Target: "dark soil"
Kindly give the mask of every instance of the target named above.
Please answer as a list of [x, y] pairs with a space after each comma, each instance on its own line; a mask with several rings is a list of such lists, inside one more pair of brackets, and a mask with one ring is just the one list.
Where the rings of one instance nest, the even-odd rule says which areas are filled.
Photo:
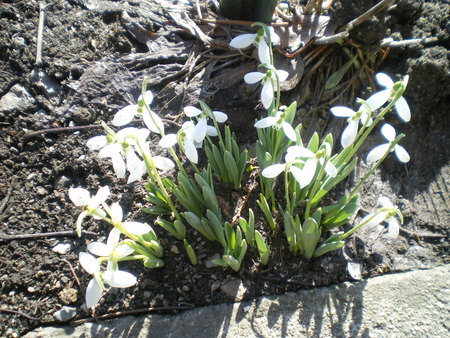
[[[70, 262], [84, 289], [90, 277], [80, 267], [77, 254], [91, 241], [105, 240], [110, 226], [93, 220], [85, 224], [85, 230], [96, 233], [78, 238], [73, 235], [12, 239], [6, 235], [37, 234], [74, 230], [79, 211], [68, 198], [69, 187], [83, 187], [95, 193], [100, 186], [109, 185], [112, 192], [109, 202], [119, 201], [128, 214], [127, 218], [153, 223], [153, 218], [138, 209], [147, 203], [142, 182], [128, 185], [116, 178], [109, 161], [99, 159], [84, 146], [89, 138], [102, 133], [99, 128], [47, 132], [39, 135], [28, 134], [39, 129], [91, 125], [103, 120], [109, 122], [116, 111], [138, 97], [143, 76], [149, 77], [149, 87], [157, 97], [151, 107], [163, 117], [175, 116], [187, 105], [196, 103], [199, 98], [207, 101], [211, 108], [228, 113], [232, 130], [236, 132], [240, 142], [250, 149], [255, 140], [253, 121], [263, 113], [253, 109], [258, 103], [258, 91], [242, 83], [242, 75], [254, 69], [256, 63], [226, 48], [228, 28], [212, 31], [214, 42], [208, 48], [174, 21], [173, 13], [187, 10], [191, 18], [197, 19], [195, 11], [180, 4], [164, 8], [155, 1], [135, 1], [127, 3], [73, 0], [60, 2], [46, 10], [42, 67], [35, 66], [39, 3], [29, 1], [11, 1], [0, 6], [0, 336], [22, 334], [37, 326], [56, 322], [53, 314], [65, 305], [77, 309], [77, 319], [89, 317], [83, 308], [84, 298], [69, 267]], [[450, 207], [450, 45], [449, 4], [445, 1], [404, 1], [354, 30], [351, 37], [365, 50], [377, 50], [376, 42], [390, 35], [394, 40], [437, 37], [437, 41], [424, 45], [418, 43], [390, 50], [387, 58], [377, 65], [375, 71], [383, 71], [396, 78], [409, 73], [410, 81], [405, 96], [412, 110], [412, 121], [407, 124], [400, 123], [393, 113], [385, 119], [408, 136], [401, 142], [412, 157], [408, 165], [400, 165], [391, 155], [363, 188], [360, 215], [373, 211], [380, 193], [391, 198], [404, 214], [405, 222], [399, 239], [389, 240], [383, 227], [361, 231], [342, 249], [311, 261], [290, 255], [283, 231], [271, 233], [254, 201], [259, 191], [253, 191], [248, 205], [256, 212], [259, 230], [265, 231], [272, 249], [268, 267], [258, 266], [256, 253], [249, 251], [239, 273], [219, 267], [206, 268], [204, 263], [214, 255], [223, 252], [219, 244], [209, 242], [191, 228], [187, 236], [199, 256], [199, 265], [192, 266], [184, 253], [183, 244], [158, 227], [153, 226], [164, 246], [164, 269], [146, 270], [138, 263], [125, 263], [122, 267], [138, 276], [139, 282], [134, 288], [110, 290], [103, 298], [97, 314], [146, 308], [184, 305], [200, 306], [236, 301], [219, 289], [211, 291], [214, 284], [240, 279], [247, 290], [243, 299], [327, 285], [352, 279], [346, 273], [346, 262], [351, 261], [363, 263], [363, 277], [418, 268], [427, 268], [448, 262]], [[340, 93], [316, 93], [333, 60], [347, 60], [338, 48], [319, 68], [309, 84], [302, 82], [283, 97], [287, 102], [292, 98], [304, 103], [298, 111], [306, 136], [314, 131], [340, 133], [343, 121], [331, 119], [328, 108], [340, 104], [353, 106], [355, 96], [368, 97], [370, 82], [359, 84], [331, 104], [330, 100]], [[361, 8], [348, 8], [347, 0], [334, 4], [335, 20], [341, 26], [360, 14], [376, 2], [365, 1]], [[243, 190], [231, 191], [219, 187], [217, 192], [229, 205], [231, 214], [253, 178], [247, 177]], [[361, 158], [382, 140], [375, 132], [361, 153]], [[66, 254], [55, 253], [51, 248], [60, 243], [72, 245]], [[357, 182], [367, 168], [361, 160], [353, 180]], [[209, 52], [202, 56], [194, 67], [193, 58], [210, 48]], [[208, 4], [201, 5], [204, 15], [213, 8]], [[6, 98], [19, 97], [7, 105]], [[341, 192], [337, 190], [331, 198], [338, 198]], [[355, 183], [350, 179], [342, 189]], [[366, 34], [374, 29], [379, 36]], [[217, 67], [231, 60], [223, 69]]]

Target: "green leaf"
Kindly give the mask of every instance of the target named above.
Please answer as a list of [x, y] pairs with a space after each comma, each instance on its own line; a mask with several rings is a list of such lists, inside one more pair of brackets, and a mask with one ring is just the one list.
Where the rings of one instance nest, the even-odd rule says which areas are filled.
[[205, 149], [206, 155], [211, 166], [219, 182], [223, 182], [223, 177], [222, 179], [221, 172], [219, 166], [215, 160], [215, 158], [209, 146], [206, 146]]
[[284, 216], [284, 224], [286, 236], [291, 254], [296, 255], [298, 248], [298, 244], [297, 244], [301, 239], [296, 234], [296, 232], [294, 228], [294, 220], [289, 211], [286, 211], [285, 215]]
[[200, 219], [195, 213], [191, 212], [186, 212], [182, 214], [183, 216], [192, 227], [202, 234], [209, 240], [213, 241], [216, 240], [216, 239], [213, 233], [212, 236], [210, 232], [206, 230], [204, 225]]
[[222, 259], [215, 259], [211, 261], [213, 262], [213, 263], [223, 267], [228, 267], [229, 265]]
[[318, 242], [320, 235], [320, 230], [317, 223], [314, 219], [310, 217], [303, 223], [302, 230], [302, 238], [301, 238], [304, 248], [305, 252], [304, 254], [305, 258], [309, 259], [313, 256], [315, 248]]
[[324, 254], [330, 251], [336, 250], [342, 247], [345, 243], [342, 241], [335, 241], [337, 242], [332, 242], [324, 243], [321, 245], [314, 251], [313, 258], [315, 258], [319, 257]]
[[163, 219], [160, 219], [156, 220], [156, 222], [157, 224], [170, 233], [174, 236], [179, 240], [181, 240], [184, 238], [185, 234], [181, 233], [179, 233], [177, 228], [176, 227], [173, 223]]
[[236, 163], [231, 153], [227, 150], [226, 150], [224, 154], [224, 161], [226, 168], [228, 171], [228, 176], [233, 184], [235, 189], [238, 189], [240, 186], [240, 180], [239, 171]]
[[212, 211], [208, 209], [206, 212], [206, 215], [209, 222], [212, 230], [217, 240], [224, 247], [228, 246], [227, 245], [227, 241], [226, 243], [224, 232], [224, 228], [221, 223], [221, 222], [218, 218]]
[[192, 247], [186, 240], [185, 238], [183, 241], [184, 242], [184, 246], [189, 258], [192, 265], [196, 266], [198, 262], [197, 259], [196, 255], [193, 248]]
[[328, 90], [333, 88], [337, 86], [340, 82], [348, 70], [355, 61], [358, 56], [358, 54], [356, 54], [347, 62], [336, 72], [329, 77], [325, 85], [325, 90]]
[[227, 172], [223, 159], [222, 155], [219, 150], [214, 144], [212, 147], [212, 149], [213, 155], [216, 162], [219, 167], [220, 174], [221, 178], [222, 176], [223, 182], [229, 182], [231, 181]]
[[307, 146], [308, 149], [315, 153], [317, 152], [319, 145], [319, 137], [317, 132], [315, 132], [311, 137]]
[[156, 258], [150, 258], [143, 261], [143, 265], [147, 268], [159, 268], [164, 266], [164, 261], [160, 259]]
[[276, 228], [275, 222], [266, 199], [263, 194], [260, 194], [260, 198], [257, 202], [257, 203], [265, 215], [271, 229], [273, 230], [277, 229]]
[[[240, 263], [237, 259], [230, 255], [223, 255], [222, 257], [223, 261], [235, 271], [238, 272], [240, 268]], [[214, 263], [214, 260], [213, 261]]]

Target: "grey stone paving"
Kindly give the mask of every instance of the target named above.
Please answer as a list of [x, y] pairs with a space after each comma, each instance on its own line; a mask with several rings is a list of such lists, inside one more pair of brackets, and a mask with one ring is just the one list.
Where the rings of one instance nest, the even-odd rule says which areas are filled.
[[144, 337], [322, 337], [444, 337], [450, 337], [450, 264], [427, 270], [420, 270], [376, 277], [358, 282], [341, 284], [277, 296], [263, 297], [251, 302], [247, 302], [198, 308], [175, 315], [149, 315], [138, 317], [129, 316], [99, 323], [87, 323], [74, 328], [69, 326], [39, 328], [27, 334], [26, 338], [44, 337], [48, 338], [77, 337], [89, 338]]

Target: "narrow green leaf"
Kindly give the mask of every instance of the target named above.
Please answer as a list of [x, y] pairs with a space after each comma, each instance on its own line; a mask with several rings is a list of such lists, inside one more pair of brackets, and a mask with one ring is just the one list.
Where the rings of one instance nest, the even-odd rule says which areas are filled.
[[325, 90], [328, 90], [333, 88], [337, 86], [340, 82], [348, 70], [355, 61], [358, 56], [358, 54], [356, 54], [347, 62], [337, 71], [329, 77], [325, 85]]
[[196, 266], [198, 262], [197, 259], [196, 255], [193, 248], [192, 247], [186, 240], [185, 238], [184, 240], [184, 246], [189, 258], [192, 265]]
[[321, 245], [315, 250], [312, 258], [316, 258], [330, 251], [336, 250], [342, 247], [345, 243], [342, 241], [335, 241], [337, 242], [332, 242], [324, 243]]
[[317, 223], [314, 219], [310, 217], [303, 223], [302, 230], [302, 241], [304, 248], [305, 252], [304, 254], [305, 258], [309, 259], [313, 256], [316, 245], [320, 236], [320, 230]]

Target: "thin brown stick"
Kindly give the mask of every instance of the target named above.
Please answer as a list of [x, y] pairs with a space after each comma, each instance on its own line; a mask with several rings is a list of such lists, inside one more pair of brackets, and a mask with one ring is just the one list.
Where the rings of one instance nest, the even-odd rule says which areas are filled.
[[84, 299], [86, 298], [84, 290], [82, 287], [80, 282], [74, 270], [72, 265], [69, 261], [65, 259], [61, 259], [61, 261], [65, 262], [69, 267], [74, 278], [79, 288], [79, 289], [83, 296], [83, 300]]
[[0, 308], [0, 312], [6, 312], [20, 315], [30, 320], [35, 321], [40, 321], [41, 317], [37, 318], [38, 317], [33, 317], [27, 314], [16, 310], [8, 309], [3, 306], [1, 307]]
[[[32, 239], [46, 237], [58, 237], [67, 236], [76, 237], [78, 236], [76, 231], [59, 231], [59, 232], [37, 233], [31, 234], [27, 234], [9, 235], [2, 233], [0, 233], [0, 240], [10, 241], [13, 240], [28, 239]], [[82, 233], [86, 235], [98, 235], [98, 233], [87, 231], [82, 230]]]
[[3, 200], [0, 206], [0, 214], [2, 214], [4, 210], [4, 209], [7, 205], [9, 200], [12, 193], [13, 187], [15, 181], [13, 181], [10, 186], [8, 190], [7, 194]]
[[[188, 310], [196, 307], [193, 305], [189, 306], [177, 306], [157, 307], [147, 308], [121, 312], [117, 312], [112, 314], [108, 314], [97, 316], [97, 319], [101, 320], [104, 319], [116, 318], [118, 317], [130, 315], [139, 314], [157, 311], [178, 310]], [[92, 318], [84, 318], [86, 319], [82, 319], [70, 322], [70, 326], [74, 326], [88, 322], [94, 321], [96, 319]]]

